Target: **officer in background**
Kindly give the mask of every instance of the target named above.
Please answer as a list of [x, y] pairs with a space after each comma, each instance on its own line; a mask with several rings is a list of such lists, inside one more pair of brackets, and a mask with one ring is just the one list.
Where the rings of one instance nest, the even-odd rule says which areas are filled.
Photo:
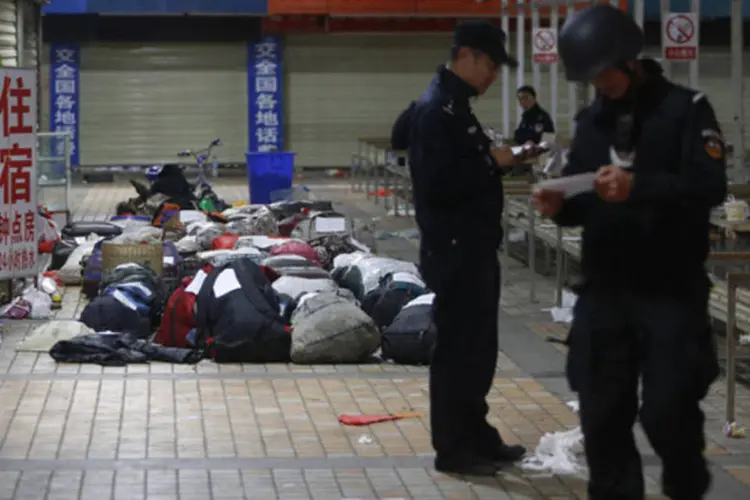
[[500, 277], [497, 250], [502, 238], [501, 217], [503, 206], [502, 169], [517, 164], [509, 147], [495, 149], [471, 109], [470, 100], [484, 93], [496, 79], [500, 64], [517, 65], [504, 48], [505, 32], [485, 22], [464, 22], [456, 28], [450, 64], [440, 67], [426, 94], [400, 116], [393, 130], [393, 146], [408, 146], [416, 219], [421, 233], [420, 266], [425, 281], [436, 295], [433, 312], [437, 338], [430, 367], [430, 393], [432, 440], [437, 454], [435, 465], [439, 471], [475, 475], [494, 475], [503, 463], [518, 460], [526, 452], [523, 447], [506, 445], [495, 428], [488, 423], [486, 396], [492, 385], [498, 354], [498, 318]]
[[521, 116], [521, 120], [514, 134], [514, 140], [516, 144], [521, 145], [531, 142], [535, 144], [540, 144], [543, 133], [554, 133], [555, 129], [552, 119], [548, 112], [538, 104], [536, 90], [531, 86], [526, 85], [519, 88], [517, 92], [517, 98], [520, 105], [524, 111]]
[[[599, 95], [577, 118], [576, 132], [563, 176], [596, 172], [595, 190], [566, 199], [558, 192], [537, 189], [532, 200], [543, 215], [552, 217], [560, 226], [584, 226], [581, 267], [584, 280], [574, 312], [566, 371], [571, 388], [578, 393], [585, 451], [590, 470], [589, 493], [590, 500], [643, 500], [644, 488], [641, 459], [631, 430], [637, 417], [663, 465], [662, 484], [665, 495], [676, 500], [702, 499], [710, 486], [710, 475], [704, 456], [704, 417], [699, 404], [718, 374], [718, 363], [709, 325], [708, 306], [710, 283], [704, 266], [709, 252], [710, 209], [724, 201], [727, 188], [724, 142], [713, 110], [704, 94], [679, 86], [663, 78], [660, 66], [654, 60], [638, 59], [644, 45], [644, 33], [626, 13], [603, 3], [569, 18], [560, 33], [559, 48], [569, 81], [593, 83]], [[638, 393], [639, 379], [642, 383], [640, 414]]]

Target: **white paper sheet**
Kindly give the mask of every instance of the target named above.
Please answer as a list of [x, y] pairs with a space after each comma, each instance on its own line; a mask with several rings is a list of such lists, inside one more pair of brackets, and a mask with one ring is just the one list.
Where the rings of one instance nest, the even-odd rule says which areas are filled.
[[596, 178], [596, 172], [582, 174], [552, 179], [544, 180], [536, 184], [537, 188], [553, 190], [562, 192], [566, 199], [584, 193], [589, 192], [594, 190], [594, 182]]
[[346, 232], [346, 219], [342, 217], [319, 217], [315, 219], [315, 231], [318, 233], [337, 233]]

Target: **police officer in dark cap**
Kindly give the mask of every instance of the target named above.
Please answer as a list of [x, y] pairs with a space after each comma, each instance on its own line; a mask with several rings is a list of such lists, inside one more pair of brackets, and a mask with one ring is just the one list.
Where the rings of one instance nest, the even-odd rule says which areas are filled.
[[645, 497], [642, 465], [632, 429], [637, 417], [663, 464], [662, 484], [665, 495], [676, 500], [703, 499], [711, 484], [705, 457], [704, 418], [699, 403], [718, 374], [717, 356], [709, 327], [708, 306], [710, 283], [704, 266], [709, 252], [709, 211], [724, 201], [727, 188], [724, 141], [711, 105], [703, 94], [667, 81], [656, 61], [640, 58], [645, 36], [633, 19], [617, 8], [601, 4], [571, 16], [560, 32], [559, 49], [569, 81], [593, 83], [598, 93], [596, 100], [578, 114], [576, 132], [563, 175], [596, 173], [592, 191], [567, 198], [558, 192], [539, 188], [532, 199], [539, 210], [563, 226], [583, 226], [581, 270], [583, 277], [568, 343], [567, 376], [572, 389], [578, 392], [585, 451], [590, 470], [589, 493], [590, 500], [641, 500]]
[[503, 207], [502, 172], [517, 163], [509, 147], [495, 148], [471, 109], [470, 100], [484, 93], [495, 80], [501, 64], [518, 65], [505, 51], [505, 32], [485, 22], [464, 22], [457, 27], [449, 64], [439, 67], [435, 78], [425, 94], [400, 115], [393, 129], [393, 147], [408, 148], [416, 218], [421, 233], [420, 266], [425, 281], [436, 295], [433, 313], [438, 335], [430, 367], [430, 394], [432, 441], [437, 454], [435, 464], [438, 471], [476, 475], [494, 475], [503, 463], [518, 460], [526, 452], [522, 446], [507, 446], [496, 429], [487, 422], [488, 405], [485, 398], [492, 385], [498, 354], [498, 318], [500, 275], [497, 252], [501, 239], [501, 215]]

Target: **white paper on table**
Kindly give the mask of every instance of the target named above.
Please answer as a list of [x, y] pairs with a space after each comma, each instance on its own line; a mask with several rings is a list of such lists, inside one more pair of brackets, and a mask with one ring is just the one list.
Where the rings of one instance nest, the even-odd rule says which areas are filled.
[[335, 233], [346, 232], [346, 218], [340, 217], [319, 217], [315, 219], [315, 231], [318, 233]]
[[596, 178], [596, 173], [592, 172], [590, 173], [580, 174], [553, 179], [543, 180], [535, 185], [539, 188], [562, 192], [565, 198], [569, 198], [580, 194], [594, 190], [594, 182]]

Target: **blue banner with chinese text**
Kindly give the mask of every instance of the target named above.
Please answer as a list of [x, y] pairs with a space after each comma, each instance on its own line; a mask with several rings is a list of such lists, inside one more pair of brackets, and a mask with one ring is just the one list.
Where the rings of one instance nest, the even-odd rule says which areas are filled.
[[[68, 132], [70, 136], [70, 145], [71, 165], [79, 165], [79, 117], [80, 47], [72, 44], [52, 44], [50, 50], [50, 127], [52, 132]], [[53, 153], [56, 156], [64, 156], [64, 140], [53, 141]]]
[[257, 43], [250, 43], [248, 49], [248, 62], [249, 152], [283, 151], [283, 84], [282, 61], [282, 43], [279, 37], [267, 36]]

